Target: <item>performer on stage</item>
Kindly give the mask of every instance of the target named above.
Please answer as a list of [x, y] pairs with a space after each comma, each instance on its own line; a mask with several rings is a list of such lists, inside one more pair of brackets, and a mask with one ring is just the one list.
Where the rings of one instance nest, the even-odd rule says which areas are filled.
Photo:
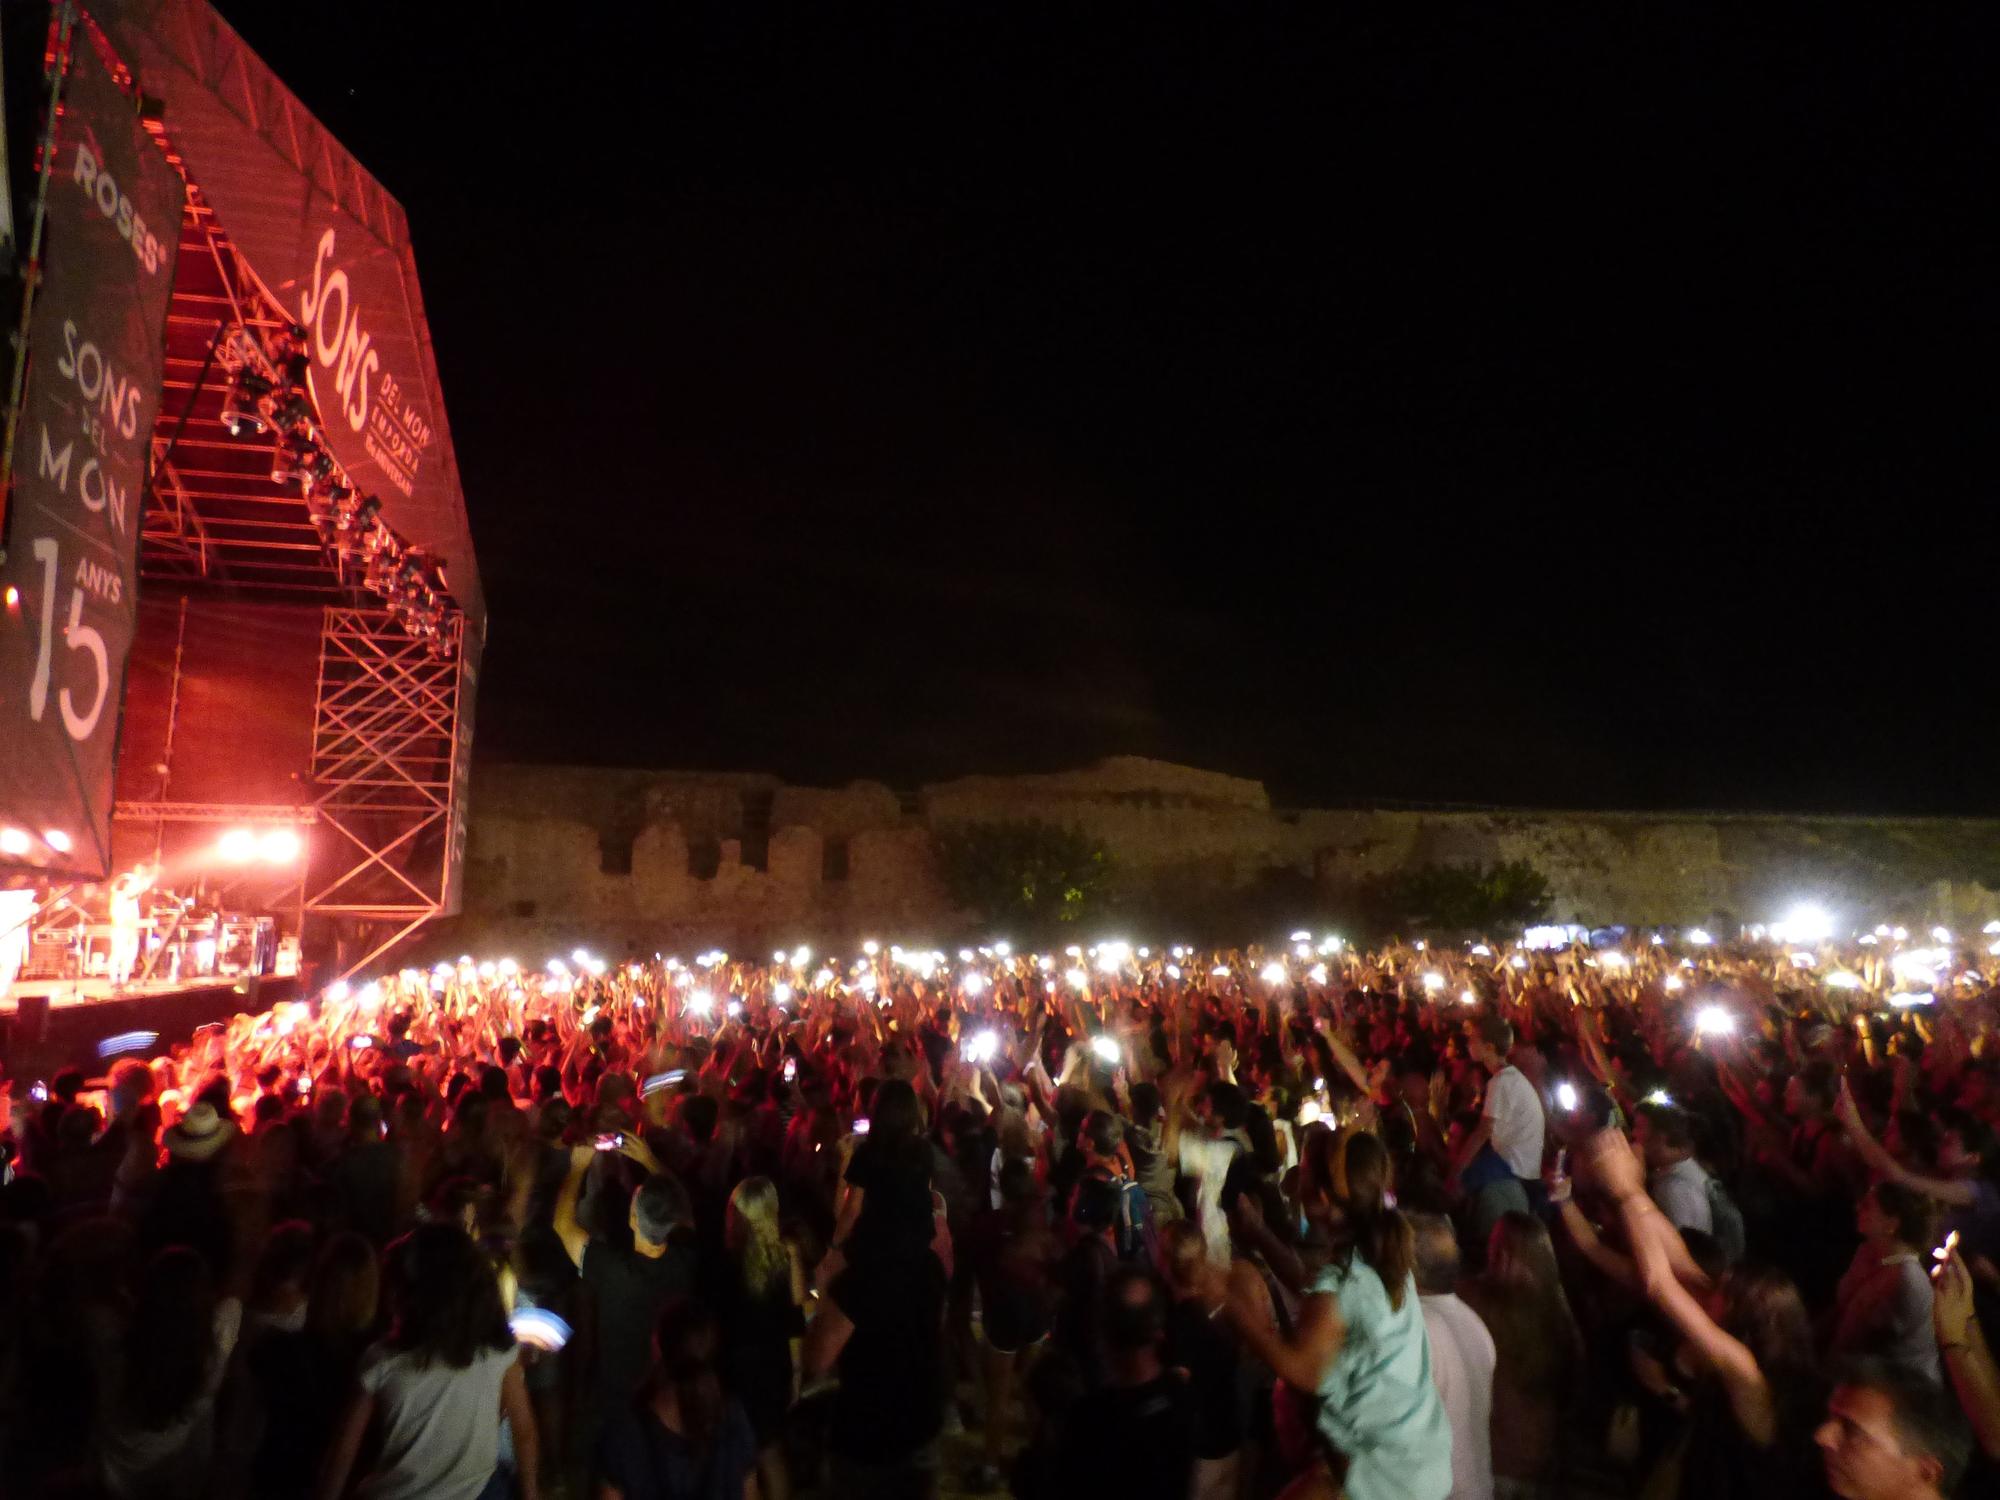
[[129, 983], [139, 954], [142, 928], [141, 898], [154, 884], [160, 873], [159, 865], [142, 863], [119, 877], [112, 884], [110, 900], [110, 919], [112, 930], [109, 977], [114, 988], [122, 989]]

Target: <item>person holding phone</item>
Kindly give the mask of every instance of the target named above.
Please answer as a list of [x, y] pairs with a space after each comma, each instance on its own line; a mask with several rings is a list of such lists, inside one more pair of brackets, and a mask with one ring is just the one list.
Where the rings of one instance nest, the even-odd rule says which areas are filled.
[[[643, 1386], [652, 1361], [651, 1330], [665, 1305], [693, 1289], [693, 1259], [683, 1243], [694, 1222], [689, 1195], [678, 1179], [665, 1172], [642, 1141], [628, 1133], [618, 1133], [612, 1151], [600, 1151], [598, 1138], [587, 1139], [571, 1148], [570, 1168], [555, 1202], [553, 1221], [556, 1234], [581, 1273], [585, 1395], [577, 1451], [592, 1453], [603, 1421], [626, 1408]], [[623, 1165], [628, 1160], [647, 1174], [625, 1200], [626, 1213], [614, 1219], [604, 1200], [624, 1194]], [[579, 1203], [587, 1176], [595, 1172], [604, 1176], [589, 1229], [579, 1217]]]

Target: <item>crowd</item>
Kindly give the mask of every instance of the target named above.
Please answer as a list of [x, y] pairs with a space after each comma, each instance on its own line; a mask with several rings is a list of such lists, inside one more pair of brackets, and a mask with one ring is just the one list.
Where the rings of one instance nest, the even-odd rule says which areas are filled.
[[894, 1497], [1010, 1491], [1021, 1497], [1422, 1500], [1611, 1495], [1889, 1500], [2000, 1493], [2000, 1384], [1988, 1335], [2000, 1256], [2000, 942], [1880, 930], [1848, 944], [1761, 930], [1722, 944], [1699, 932], [1354, 951], [1325, 936], [1227, 954], [1104, 943], [1045, 954], [879, 950], [832, 962], [810, 954], [438, 965], [231, 1019], [155, 1056], [117, 1055], [104, 1074], [9, 1079], [6, 1185], [0, 1188], [0, 1489], [10, 1496], [397, 1497]]

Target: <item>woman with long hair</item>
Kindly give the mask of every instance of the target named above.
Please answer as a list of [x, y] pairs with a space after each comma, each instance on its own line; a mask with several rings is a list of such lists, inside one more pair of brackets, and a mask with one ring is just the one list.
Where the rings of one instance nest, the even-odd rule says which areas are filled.
[[1462, 1295], [1492, 1333], [1496, 1354], [1491, 1425], [1493, 1470], [1497, 1494], [1523, 1499], [1549, 1493], [1560, 1454], [1559, 1449], [1584, 1356], [1582, 1337], [1561, 1283], [1550, 1236], [1540, 1221], [1528, 1214], [1513, 1210], [1502, 1215], [1492, 1229], [1485, 1272], [1467, 1284]]
[[599, 1477], [595, 1500], [758, 1500], [756, 1440], [742, 1405], [727, 1394], [717, 1364], [723, 1331], [713, 1313], [693, 1298], [676, 1298], [662, 1312], [655, 1326], [656, 1363], [652, 1378], [631, 1411], [621, 1414], [606, 1430], [599, 1452]]
[[309, 1495], [330, 1442], [343, 1393], [352, 1385], [361, 1357], [375, 1331], [379, 1299], [379, 1261], [373, 1246], [360, 1234], [345, 1231], [322, 1245], [308, 1273], [303, 1327], [297, 1331], [267, 1335], [249, 1354], [249, 1369], [264, 1409], [263, 1431], [252, 1464], [253, 1493], [273, 1500]]
[[177, 1497], [198, 1495], [208, 1482], [214, 1447], [214, 1410], [217, 1395], [242, 1324], [242, 1301], [218, 1296], [205, 1260], [186, 1246], [160, 1250], [147, 1265], [114, 1359], [109, 1391], [95, 1440], [100, 1478], [113, 1495]]
[[1452, 1485], [1450, 1429], [1431, 1375], [1427, 1338], [1414, 1279], [1414, 1236], [1408, 1221], [1389, 1204], [1389, 1156], [1377, 1137], [1350, 1126], [1335, 1133], [1309, 1133], [1298, 1179], [1302, 1208], [1329, 1245], [1331, 1257], [1311, 1283], [1289, 1334], [1273, 1329], [1266, 1304], [1233, 1290], [1225, 1306], [1246, 1348], [1295, 1389], [1319, 1396], [1317, 1434], [1327, 1449], [1329, 1472], [1308, 1472], [1290, 1491], [1298, 1495], [1343, 1493], [1353, 1500], [1444, 1500]]
[[319, 1500], [340, 1500], [369, 1430], [380, 1433], [374, 1462], [354, 1491], [368, 1500], [477, 1500], [498, 1467], [501, 1419], [508, 1423], [519, 1467], [518, 1488], [523, 1500], [539, 1500], [538, 1441], [530, 1400], [490, 1260], [459, 1224], [431, 1222], [402, 1237], [386, 1253], [393, 1320], [390, 1334], [362, 1358], [355, 1390], [336, 1429], [321, 1476]]
[[730, 1194], [725, 1217], [725, 1257], [717, 1275], [711, 1276], [710, 1298], [723, 1335], [722, 1367], [731, 1391], [742, 1401], [758, 1444], [757, 1465], [764, 1500], [784, 1500], [791, 1490], [780, 1444], [785, 1414], [795, 1394], [798, 1342], [804, 1335], [805, 1278], [798, 1251], [782, 1234], [779, 1192], [768, 1177], [745, 1178]]
[[850, 1137], [857, 1141], [843, 1176], [845, 1192], [839, 1207], [835, 1240], [838, 1245], [850, 1240], [903, 1245], [930, 1243], [934, 1231], [931, 1183], [933, 1152], [924, 1130], [923, 1107], [913, 1087], [902, 1079], [886, 1079], [874, 1089], [867, 1135]]

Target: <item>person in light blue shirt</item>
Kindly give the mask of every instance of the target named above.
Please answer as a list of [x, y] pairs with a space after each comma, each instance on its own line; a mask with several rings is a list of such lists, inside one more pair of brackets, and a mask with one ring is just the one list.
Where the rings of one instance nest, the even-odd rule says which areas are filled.
[[1289, 1385], [1319, 1396], [1318, 1432], [1331, 1451], [1331, 1470], [1347, 1500], [1445, 1500], [1452, 1487], [1451, 1429], [1432, 1377], [1425, 1324], [1414, 1277], [1414, 1237], [1408, 1221], [1387, 1202], [1391, 1168], [1386, 1150], [1375, 1136], [1349, 1127], [1334, 1134], [1312, 1132], [1300, 1170], [1301, 1199], [1307, 1216], [1325, 1226], [1334, 1256], [1311, 1285], [1290, 1337], [1280, 1334], [1253, 1300], [1232, 1295], [1228, 1313], [1247, 1347]]

